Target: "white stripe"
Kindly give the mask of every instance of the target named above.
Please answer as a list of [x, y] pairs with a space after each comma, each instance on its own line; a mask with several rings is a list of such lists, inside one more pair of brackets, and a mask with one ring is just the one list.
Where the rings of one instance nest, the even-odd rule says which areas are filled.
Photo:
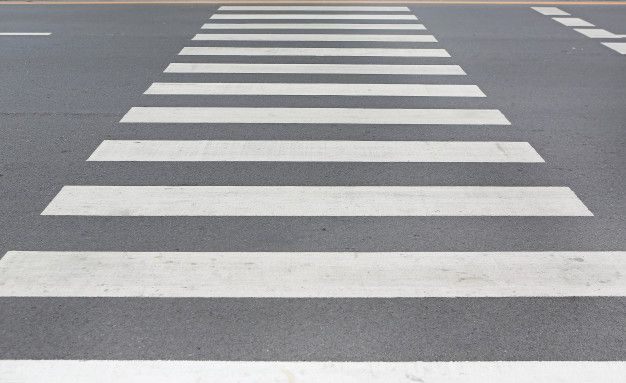
[[566, 26], [577, 27], [593, 27], [594, 25], [586, 21], [579, 18], [557, 17], [552, 18], [552, 19]]
[[222, 20], [227, 19], [238, 19], [242, 20], [246, 19], [284, 19], [288, 20], [301, 19], [325, 19], [366, 20], [417, 20], [417, 17], [411, 14], [330, 14], [312, 14], [309, 13], [305, 14], [214, 14], [209, 18]]
[[153, 83], [143, 94], [164, 95], [299, 95], [310, 96], [321, 95], [344, 96], [391, 96], [414, 97], [485, 97], [484, 93], [476, 85], [426, 84], [367, 84], [323, 83]]
[[460, 142], [414, 141], [159, 141], [155, 140], [147, 141], [106, 141], [102, 142], [87, 161], [274, 161], [297, 162], [545, 162], [529, 143], [522, 142]]
[[610, 48], [623, 55], [626, 54], [626, 43], [619, 43], [603, 42], [602, 44]]
[[391, 12], [409, 12], [408, 7], [392, 6], [384, 7], [386, 6], [220, 6], [218, 11], [349, 11], [368, 11]]
[[254, 48], [256, 47], [184, 47], [178, 55], [204, 55], [211, 56], [220, 55], [255, 56], [364, 56], [387, 57], [451, 57], [445, 49], [397, 49], [375, 48], [304, 48], [266, 47]]
[[51, 34], [52, 33], [28, 32], [2, 32], [1, 34], [0, 32], [0, 36], [50, 36]]
[[392, 30], [425, 30], [426, 28], [421, 24], [355, 24], [333, 23], [211, 23], [202, 25], [202, 29], [318, 29], [331, 30], [336, 29], [353, 29], [357, 30], [361, 29]]
[[602, 29], [579, 28], [575, 28], [574, 30], [590, 38], [620, 38], [623, 36], [614, 34], [606, 30]]
[[570, 14], [558, 8], [554, 7], [531, 7], [531, 8], [540, 13], [544, 15], [553, 16], [569, 16]]
[[197, 41], [355, 41], [378, 42], [437, 42], [433, 35], [379, 35], [349, 34], [252, 34], [196, 34], [192, 40]]
[[103, 297], [310, 298], [526, 297], [612, 296], [626, 296], [626, 252], [509, 252], [349, 253], [231, 252], [39, 252], [10, 251], [0, 261], [0, 297]]
[[387, 65], [351, 64], [259, 64], [237, 63], [171, 63], [165, 70], [166, 73], [269, 73], [300, 74], [350, 74], [389, 75], [465, 75], [465, 73], [459, 65]]
[[592, 214], [568, 187], [425, 186], [421, 187], [405, 186], [64, 186], [42, 213], [42, 215], [129, 216], [591, 216]]
[[340, 108], [244, 108], [194, 107], [134, 107], [119, 121], [125, 123], [283, 123], [306, 124], [390, 124], [477, 125], [510, 125], [510, 123], [499, 110], [483, 109], [362, 109]]
[[614, 361], [507, 361], [473, 362], [284, 362], [262, 361], [228, 361], [114, 360], [0, 360], [0, 377], [4, 382], [35, 383], [66, 383], [70, 382], [93, 383], [244, 383], [266, 383], [287, 382], [310, 383], [330, 382], [353, 383], [398, 383], [402, 382], [455, 383], [485, 383], [489, 382], [508, 383], [622, 383], [626, 372], [626, 362]]

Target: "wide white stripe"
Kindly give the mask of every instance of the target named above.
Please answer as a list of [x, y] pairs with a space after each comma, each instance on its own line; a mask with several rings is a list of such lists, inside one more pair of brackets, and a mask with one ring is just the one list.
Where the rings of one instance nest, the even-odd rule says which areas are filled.
[[335, 108], [246, 108], [192, 107], [132, 107], [119, 122], [126, 123], [283, 123], [306, 124], [408, 124], [413, 125], [422, 124], [445, 125], [510, 125], [510, 123], [499, 110], [483, 109], [369, 109]]
[[66, 383], [70, 382], [93, 383], [250, 383], [285, 383], [289, 382], [308, 383], [333, 382], [350, 383], [407, 383], [416, 382], [439, 383], [485, 383], [489, 382], [508, 383], [622, 383], [626, 372], [626, 362], [612, 361], [519, 361], [463, 362], [283, 362], [261, 361], [213, 361], [91, 360], [0, 360], [0, 376], [5, 382], [34, 383]]
[[402, 49], [372, 48], [317, 48], [273, 47], [184, 47], [178, 55], [194, 55], [207, 56], [224, 55], [247, 56], [363, 56], [386, 57], [451, 57], [445, 49]]
[[64, 186], [41, 214], [43, 215], [130, 216], [591, 216], [592, 214], [568, 187], [425, 186], [421, 187], [405, 186]]
[[281, 19], [291, 20], [298, 19], [321, 19], [364, 20], [417, 20], [417, 16], [410, 14], [314, 14], [309, 13], [305, 14], [214, 14], [209, 18], [221, 20], [226, 19], [274, 19], [272, 20]]
[[544, 15], [553, 16], [569, 16], [570, 14], [556, 7], [531, 7], [531, 8], [540, 13]]
[[613, 33], [603, 29], [587, 28], [575, 28], [574, 30], [588, 37], [593, 38], [622, 38], [622, 36], [621, 35], [617, 35]]
[[346, 34], [255, 34], [249, 33], [247, 34], [196, 34], [192, 40], [199, 41], [345, 41], [386, 42], [438, 42], [433, 35], [382, 35]]
[[594, 25], [586, 21], [579, 18], [559, 17], [554, 17], [552, 19], [566, 26], [577, 27], [593, 27]]
[[626, 252], [498, 252], [360, 253], [220, 252], [39, 252], [9, 251], [0, 261], [0, 297], [138, 297], [335, 298], [458, 297], [553, 297], [576, 296], [626, 296]]
[[476, 85], [426, 84], [356, 84], [334, 83], [153, 83], [145, 92], [145, 94], [162, 95], [302, 95], [307, 96], [322, 95], [345, 96], [392, 96], [415, 97], [485, 97], [484, 93]]
[[171, 73], [258, 73], [307, 74], [349, 74], [388, 75], [465, 75], [465, 73], [459, 65], [381, 65], [359, 64], [263, 64], [257, 63], [253, 64], [243, 63], [170, 63], [164, 72]]
[[44, 32], [2, 32], [1, 31], [0, 36], [50, 36], [51, 34], [52, 33]]
[[619, 43], [603, 42], [602, 44], [610, 48], [623, 55], [626, 54], [626, 43]]
[[322, 29], [327, 30], [348, 29], [363, 30], [361, 29], [382, 30], [426, 30], [424, 24], [355, 24], [333, 23], [209, 23], [203, 25], [201, 29]]
[[454, 142], [420, 141], [159, 141], [155, 140], [147, 141], [128, 140], [124, 141], [106, 141], [101, 144], [87, 161], [275, 161], [298, 162], [544, 162], [530, 144], [523, 142]]
[[409, 12], [408, 7], [392, 6], [291, 6], [220, 6], [218, 11], [356, 11], [354, 12], [363, 11], [395, 12]]

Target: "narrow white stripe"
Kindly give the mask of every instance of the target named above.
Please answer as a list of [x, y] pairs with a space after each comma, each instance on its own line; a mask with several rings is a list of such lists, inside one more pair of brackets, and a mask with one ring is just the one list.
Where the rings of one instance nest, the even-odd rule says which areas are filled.
[[626, 362], [612, 361], [569, 361], [565, 362], [553, 361], [438, 362], [283, 362], [261, 361], [184, 361], [118, 360], [0, 360], [0, 378], [7, 382], [32, 383], [66, 383], [70, 382], [93, 383], [228, 383], [243, 382], [266, 383], [287, 382], [310, 383], [330, 382], [353, 383], [427, 382], [432, 383], [484, 383], [488, 382], [511, 383], [589, 383], [593, 382], [612, 383], [623, 383], [623, 378], [626, 374]]
[[591, 216], [592, 214], [568, 187], [427, 186], [420, 187], [406, 186], [65, 186], [43, 211], [42, 215], [133, 216]]
[[305, 14], [213, 14], [209, 19], [217, 19], [221, 20], [226, 19], [275, 19], [284, 19], [288, 20], [301, 19], [323, 19], [362, 20], [417, 20], [417, 16], [410, 14], [312, 14], [309, 13]]
[[556, 7], [531, 7], [531, 8], [540, 13], [544, 15], [553, 16], [569, 16], [570, 14]]
[[349, 11], [368, 11], [391, 12], [409, 12], [408, 7], [392, 6], [317, 6], [220, 6], [218, 11]]
[[451, 57], [445, 49], [397, 49], [375, 48], [296, 48], [272, 47], [184, 47], [178, 55], [205, 55], [209, 56], [222, 55], [249, 56], [364, 56], [387, 57]]
[[383, 96], [424, 97], [485, 97], [484, 93], [475, 85], [425, 84], [355, 84], [333, 83], [153, 83], [145, 92], [145, 94], [162, 95], [301, 95], [310, 96], [321, 95], [344, 96]]
[[574, 30], [590, 38], [621, 38], [622, 36], [614, 34], [608, 31], [603, 29], [585, 28], [575, 28]]
[[545, 162], [529, 143], [521, 142], [460, 142], [414, 141], [156, 141], [103, 141], [87, 161], [275, 161], [298, 162]]
[[602, 44], [610, 48], [623, 55], [626, 54], [626, 43], [604, 42]]
[[586, 21], [579, 18], [557, 17], [552, 18], [552, 19], [566, 26], [577, 27], [593, 27], [594, 25]]
[[224, 108], [205, 107], [132, 107], [120, 122], [127, 123], [283, 123], [306, 124], [393, 124], [474, 125], [510, 125], [510, 123], [499, 110], [483, 109], [362, 109], [340, 108]]
[[154, 297], [305, 298], [487, 297], [626, 296], [626, 252], [514, 252], [332, 253], [250, 252], [246, 253], [210, 252], [41, 252], [9, 251], [0, 261], [0, 297]]
[[50, 36], [51, 34], [52, 33], [28, 32], [2, 32], [1, 34], [0, 32], [0, 36]]
[[326, 30], [349, 29], [361, 30], [359, 29], [384, 30], [426, 30], [425, 26], [421, 24], [354, 24], [332, 23], [209, 23], [203, 25], [201, 29], [322, 29]]
[[433, 35], [379, 35], [349, 34], [252, 34], [196, 34], [192, 40], [199, 41], [354, 41], [377, 42], [438, 42]]
[[460, 66], [456, 65], [389, 65], [347, 64], [258, 64], [236, 63], [171, 63], [163, 72], [172, 73], [272, 73], [295, 74], [353, 74], [357, 75], [361, 74], [376, 75], [466, 75]]

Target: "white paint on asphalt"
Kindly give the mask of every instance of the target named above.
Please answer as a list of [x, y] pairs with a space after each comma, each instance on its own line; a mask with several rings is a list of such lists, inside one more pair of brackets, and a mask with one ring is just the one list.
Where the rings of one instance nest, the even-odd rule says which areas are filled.
[[594, 27], [594, 25], [586, 21], [579, 18], [559, 17], [553, 17], [552, 19], [566, 26], [577, 27]]
[[570, 14], [556, 7], [530, 7], [534, 10], [544, 15], [551, 16], [569, 16]]
[[311, 162], [496, 162], [544, 162], [537, 152], [527, 142], [484, 142], [432, 141], [246, 141], [239, 140], [235, 141], [173, 141], [151, 140], [147, 141], [127, 140], [107, 140], [102, 142], [87, 161], [258, 161]]
[[417, 49], [385, 48], [311, 48], [289, 47], [184, 47], [178, 55], [207, 56], [229, 55], [238, 56], [360, 56], [383, 57], [451, 57], [445, 49]]
[[306, 96], [324, 95], [333, 96], [388, 96], [411, 97], [485, 97], [484, 93], [476, 85], [430, 84], [389, 84], [319, 83], [153, 83], [143, 94], [162, 95], [283, 95]]
[[288, 6], [220, 6], [218, 11], [336, 11], [359, 12], [363, 11], [396, 12], [409, 12], [408, 7], [394, 6], [292, 6], [286, 5]]
[[282, 123], [305, 124], [405, 124], [414, 125], [421, 124], [444, 125], [510, 125], [510, 123], [499, 110], [489, 109], [371, 109], [349, 108], [254, 108], [187, 107], [132, 107], [120, 121], [124, 123]]
[[616, 361], [496, 361], [430, 362], [343, 362], [206, 361], [154, 360], [0, 360], [0, 378], [7, 382], [26, 383], [66, 383], [70, 382], [91, 383], [284, 383], [292, 382], [305, 383], [337, 382], [346, 383], [412, 383], [416, 382], [439, 383], [579, 383], [622, 383], [626, 372], [626, 362]]
[[313, 29], [336, 30], [340, 29], [371, 30], [427, 30], [423, 24], [374, 24], [370, 23], [356, 24], [332, 23], [207, 23], [202, 26], [202, 29]]
[[197, 34], [191, 39], [195, 41], [345, 41], [368, 42], [438, 42], [433, 35], [394, 35], [380, 34], [376, 35], [356, 34], [250, 34], [214, 34]]
[[613, 33], [603, 29], [587, 28], [575, 28], [574, 30], [590, 38], [622, 38], [622, 36], [620, 35], [613, 34]]
[[603, 42], [602, 44], [619, 53], [625, 56], [626, 52], [626, 43], [608, 42]]
[[606, 296], [623, 297], [626, 293], [626, 252], [398, 252], [365, 253], [303, 252], [76, 252], [9, 251], [0, 261], [0, 297], [149, 297], [254, 298], [370, 298], [475, 297], [537, 297]]
[[289, 20], [300, 19], [320, 19], [363, 20], [417, 20], [417, 16], [410, 14], [313, 14], [309, 13], [305, 14], [235, 14], [213, 14], [209, 19], [216, 19], [220, 20], [229, 19], [247, 20], [248, 19], [268, 19], [272, 20], [283, 19]]
[[117, 216], [442, 216], [589, 216], [593, 215], [568, 187], [444, 186], [64, 186], [41, 214], [46, 215]]
[[51, 34], [52, 33], [46, 32], [0, 32], [0, 36], [50, 36]]
[[360, 75], [364, 74], [371, 75], [466, 75], [460, 66], [456, 65], [383, 65], [361, 64], [283, 64], [243, 63], [170, 63], [164, 72], [171, 73], [267, 73], [294, 74], [349, 74]]

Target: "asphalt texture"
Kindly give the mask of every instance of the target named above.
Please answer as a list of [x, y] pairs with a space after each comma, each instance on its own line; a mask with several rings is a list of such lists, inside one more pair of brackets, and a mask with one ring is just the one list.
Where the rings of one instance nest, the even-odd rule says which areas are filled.
[[[207, 62], [207, 57], [177, 57], [182, 47], [208, 44], [190, 40], [218, 7], [207, 5], [115, 5], [15, 6], [0, 6], [1, 31], [53, 32], [51, 37], [0, 38], [0, 254], [12, 250], [193, 251], [461, 251], [626, 250], [626, 74], [626, 57], [536, 12], [528, 6], [423, 5], [410, 7], [452, 57], [448, 59], [348, 58], [281, 58], [282, 62], [459, 64], [469, 76], [368, 76], [371, 82], [476, 84], [488, 95], [481, 99], [369, 97], [365, 107], [394, 108], [458, 107], [500, 109], [513, 124], [509, 126], [444, 126], [238, 125], [118, 124], [131, 106], [204, 106], [363, 107], [362, 97], [142, 96], [151, 82], [293, 81], [362, 83], [364, 77], [353, 75], [202, 75], [162, 73], [170, 62]], [[31, 298], [0, 298], [0, 359], [150, 359], [399, 361], [422, 360], [626, 360], [626, 298], [580, 298], [279, 299]], [[460, 185], [569, 186], [595, 216], [591, 217], [68, 217], [39, 215], [63, 185]], [[103, 163], [85, 161], [104, 139], [468, 140], [529, 142], [547, 162], [539, 164], [323, 163]], [[558, 7], [614, 33], [626, 34], [626, 6], [562, 6]], [[274, 46], [332, 46], [377, 47], [384, 43], [283, 43]], [[274, 62], [270, 57], [238, 57], [237, 62]], [[262, 43], [212, 42], [215, 46], [262, 46]], [[396, 43], [398, 47], [427, 47], [426, 43]], [[213, 57], [211, 62], [229, 62], [233, 58]]]

